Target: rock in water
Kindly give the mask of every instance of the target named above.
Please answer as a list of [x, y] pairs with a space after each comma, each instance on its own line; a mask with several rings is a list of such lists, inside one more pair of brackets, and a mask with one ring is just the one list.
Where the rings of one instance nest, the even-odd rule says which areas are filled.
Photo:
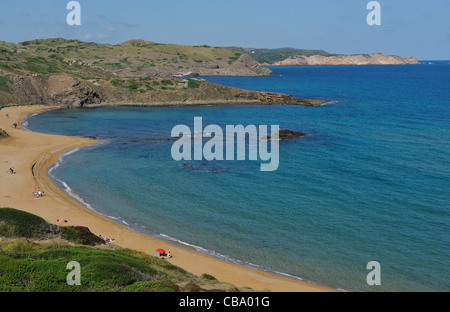
[[[288, 140], [301, 137], [308, 136], [309, 134], [298, 132], [286, 129], [279, 129], [278, 133], [279, 141]], [[262, 139], [272, 140], [271, 139], [271, 137], [269, 136], [266, 137]]]

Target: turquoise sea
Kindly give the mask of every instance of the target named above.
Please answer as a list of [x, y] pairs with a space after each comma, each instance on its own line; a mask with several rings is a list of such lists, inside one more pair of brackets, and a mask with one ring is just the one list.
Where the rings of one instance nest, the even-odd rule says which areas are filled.
[[[434, 65], [273, 67], [274, 77], [204, 77], [209, 81], [246, 89], [287, 93], [298, 97], [328, 100], [329, 104], [319, 107], [292, 106], [288, 105], [254, 106], [131, 107], [62, 110], [39, 114], [26, 120], [31, 131], [75, 136], [96, 136], [102, 143], [66, 155], [49, 171], [57, 184], [91, 208], [133, 228], [238, 263], [348, 290], [369, 291], [450, 291], [450, 66], [446, 61]], [[171, 129], [180, 123], [193, 127], [194, 117], [202, 117], [204, 125], [271, 125], [313, 135], [280, 143], [280, 159], [278, 171], [260, 172], [260, 161], [174, 161], [171, 156]], [[381, 268], [381, 285], [369, 286], [365, 280], [370, 271], [366, 267], [369, 261], [379, 261]]]

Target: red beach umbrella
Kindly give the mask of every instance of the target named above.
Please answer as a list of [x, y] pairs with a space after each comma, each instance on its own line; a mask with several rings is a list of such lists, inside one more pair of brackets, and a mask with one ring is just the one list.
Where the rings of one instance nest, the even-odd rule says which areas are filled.
[[165, 253], [165, 250], [160, 248], [160, 249], [155, 250], [159, 253]]

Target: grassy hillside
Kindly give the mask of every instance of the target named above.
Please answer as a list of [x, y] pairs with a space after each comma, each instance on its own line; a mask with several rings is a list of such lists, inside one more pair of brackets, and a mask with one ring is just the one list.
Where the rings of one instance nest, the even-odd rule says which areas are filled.
[[[65, 227], [49, 224], [40, 217], [21, 211], [9, 208], [0, 208], [0, 292], [82, 292], [166, 292], [189, 291], [251, 291], [247, 288], [237, 288], [232, 285], [221, 283], [207, 273], [202, 276], [195, 276], [165, 260], [139, 252], [105, 243], [86, 228], [78, 227]], [[67, 264], [72, 261], [76, 261], [80, 264], [81, 270], [80, 276], [81, 285], [68, 285], [67, 277], [71, 270], [67, 270]]]
[[266, 69], [261, 69], [253, 59], [231, 49], [205, 46], [184, 46], [172, 44], [161, 44], [139, 40], [132, 40], [116, 45], [109, 45], [85, 42], [77, 40], [68, 40], [60, 38], [53, 39], [42, 39], [23, 42], [16, 44], [4, 42], [0, 42], [0, 67], [10, 70], [44, 74], [67, 73], [88, 78], [108, 78], [116, 76], [123, 77], [167, 77], [185, 72], [193, 72], [203, 75], [228, 74], [239, 75], [266, 75], [270, 73]]

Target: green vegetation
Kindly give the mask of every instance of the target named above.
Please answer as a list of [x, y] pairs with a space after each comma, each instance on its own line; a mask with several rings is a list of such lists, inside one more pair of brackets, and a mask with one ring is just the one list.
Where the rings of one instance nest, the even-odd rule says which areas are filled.
[[198, 80], [194, 79], [189, 79], [188, 82], [188, 88], [199, 88], [200, 86], [200, 82]]
[[228, 58], [232, 61], [235, 61], [240, 58], [240, 57], [242, 54], [237, 52], [234, 54], [234, 56]]
[[203, 277], [208, 280], [216, 281], [217, 279], [213, 276], [207, 273], [203, 273], [202, 276]]
[[162, 85], [165, 86], [170, 85], [174, 85], [174, 84], [171, 80], [167, 79], [163, 79], [161, 82]]
[[[158, 265], [159, 259], [152, 259], [148, 256], [131, 254], [128, 250], [123, 249], [115, 250], [102, 250], [83, 247], [72, 247], [68, 246], [53, 248], [46, 245], [35, 246], [24, 239], [2, 244], [0, 255], [0, 291], [95, 291], [123, 291], [137, 289], [140, 284], [133, 288], [134, 283], [153, 281], [155, 285], [155, 291], [169, 291], [167, 285], [174, 285], [168, 279], [168, 275], [165, 271], [172, 270]], [[77, 261], [81, 267], [81, 285], [68, 285], [66, 280], [68, 272], [65, 266], [72, 261]]]
[[116, 79], [111, 80], [111, 84], [112, 84], [116, 87], [118, 87], [122, 85], [122, 81], [120, 79], [116, 78]]
[[76, 74], [86, 77], [114, 78], [113, 74], [119, 71], [125, 71], [126, 75], [119, 75], [123, 77], [132, 77], [131, 73], [136, 73], [156, 76], [154, 67], [168, 75], [177, 73], [172, 70], [174, 64], [183, 63], [187, 69], [193, 69], [206, 63], [218, 63], [224, 66], [229, 60], [233, 62], [239, 58], [243, 52], [239, 51], [234, 51], [228, 48], [211, 47], [206, 45], [196, 46], [185, 46], [173, 44], [160, 44], [139, 40], [132, 40], [116, 45], [106, 45], [84, 42], [77, 40], [68, 40], [60, 38], [53, 39], [43, 39], [27, 41], [17, 44], [0, 42], [0, 48], [3, 52], [0, 56], [0, 68], [16, 71], [23, 70], [35, 73], [46, 74], [61, 73]]
[[160, 281], [151, 281], [137, 282], [131, 285], [127, 286], [124, 290], [126, 292], [175, 292], [174, 284], [168, 281], [164, 280]]
[[175, 85], [179, 82], [174, 78], [170, 79], [166, 79], [146, 77], [142, 77], [138, 79], [116, 78], [111, 80], [111, 84], [116, 87], [121, 87], [127, 89], [132, 92], [137, 91], [141, 93], [145, 93], [149, 91], [162, 90], [176, 90]]
[[30, 239], [39, 238], [46, 238], [58, 234], [62, 238], [72, 242], [88, 245], [104, 244], [104, 241], [94, 235], [85, 227], [76, 227], [70, 226], [59, 228], [56, 226], [48, 224], [45, 220], [33, 214], [10, 208], [0, 208], [0, 236], [7, 237], [21, 237]]
[[43, 219], [37, 216], [21, 211], [10, 208], [2, 208], [0, 211], [0, 236], [7, 236], [5, 237], [17, 236], [29, 238], [37, 237], [40, 230], [47, 225], [47, 222]]
[[105, 63], [104, 66], [108, 69], [112, 69], [116, 70], [120, 69], [124, 69], [126, 67], [123, 64], [119, 63]]
[[[202, 277], [195, 276], [165, 260], [133, 250], [121, 248], [117, 246], [89, 246], [71, 243], [66, 238], [79, 239], [80, 235], [79, 227], [70, 227], [57, 231], [60, 227], [47, 223], [44, 219], [29, 213], [9, 208], [0, 208], [0, 255], [0, 292], [170, 292], [183, 291], [183, 287], [192, 286], [194, 282], [200, 285], [216, 285], [225, 286], [211, 276], [206, 274]], [[77, 261], [80, 265], [80, 285], [69, 285], [67, 281], [68, 275], [72, 269], [67, 269], [68, 262]], [[46, 235], [49, 228], [55, 234], [50, 238]], [[95, 237], [88, 229], [84, 228], [90, 235]], [[237, 290], [231, 285], [229, 291]], [[199, 291], [203, 291], [199, 286], [194, 285]], [[65, 232], [65, 237], [58, 235]]]
[[12, 103], [4, 103], [0, 102], [0, 109], [4, 108], [5, 107], [9, 107], [20, 106], [24, 104]]
[[130, 91], [134, 91], [138, 89], [140, 86], [141, 85], [136, 82], [137, 81], [131, 80], [129, 84], [128, 83], [127, 87]]
[[48, 60], [47, 58], [40, 56], [36, 56], [32, 57], [26, 57], [26, 60], [22, 68], [29, 71], [36, 73], [47, 74], [58, 73], [60, 70], [57, 65], [53, 60]]
[[5, 77], [1, 76], [0, 77], [0, 90], [9, 93], [11, 92], [11, 88], [10, 88], [13, 83], [13, 81]]

